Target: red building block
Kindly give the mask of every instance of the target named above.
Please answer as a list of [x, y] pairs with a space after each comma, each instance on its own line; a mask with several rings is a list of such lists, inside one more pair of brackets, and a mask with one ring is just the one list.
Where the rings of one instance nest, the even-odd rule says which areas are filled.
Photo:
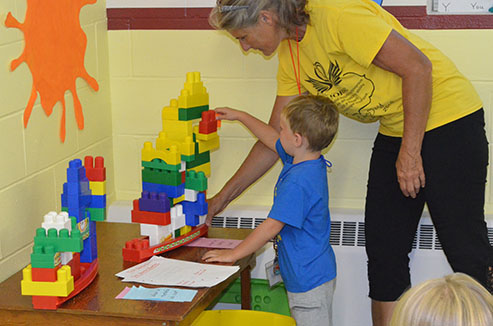
[[81, 274], [80, 253], [74, 251], [72, 260], [71, 260], [66, 264], [69, 265], [71, 268], [71, 273], [74, 278], [74, 281], [78, 280], [81, 275]]
[[59, 297], [55, 296], [32, 296], [32, 300], [33, 308], [35, 309], [56, 310], [58, 306], [59, 302]]
[[95, 162], [93, 162], [93, 157], [91, 156], [86, 156], [84, 160], [84, 164], [86, 171], [86, 175], [90, 182], [91, 181], [105, 181], [106, 179], [106, 170], [104, 166], [104, 158], [100, 156], [99, 156], [95, 158]]
[[133, 201], [133, 209], [131, 213], [132, 222], [137, 223], [149, 224], [160, 225], [168, 225], [171, 223], [171, 219], [170, 212], [160, 213], [155, 212], [141, 211], [139, 207], [139, 200], [137, 199]]
[[199, 123], [199, 133], [204, 134], [208, 134], [213, 133], [217, 131], [217, 121], [215, 115], [215, 111], [209, 110], [210, 111], [206, 111], [202, 112], [202, 119]]
[[51, 282], [56, 282], [57, 280], [57, 272], [61, 265], [59, 265], [54, 268], [32, 268], [32, 281]]

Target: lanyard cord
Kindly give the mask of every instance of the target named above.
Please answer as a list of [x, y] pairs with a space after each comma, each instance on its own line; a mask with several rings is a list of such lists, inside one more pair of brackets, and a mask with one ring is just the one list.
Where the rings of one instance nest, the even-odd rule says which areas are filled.
[[297, 57], [298, 69], [296, 69], [296, 65], [295, 64], [292, 50], [289, 38], [288, 41], [288, 43], [291, 57], [293, 68], [298, 89], [299, 93], [299, 95], [301, 95], [300, 76], [300, 64], [299, 59], [300, 61], [299, 50], [298, 31], [298, 27], [296, 27], [296, 37], [297, 53]]

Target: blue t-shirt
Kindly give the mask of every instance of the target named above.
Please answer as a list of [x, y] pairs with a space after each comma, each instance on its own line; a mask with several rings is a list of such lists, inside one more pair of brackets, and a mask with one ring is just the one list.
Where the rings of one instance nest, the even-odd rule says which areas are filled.
[[293, 164], [293, 157], [287, 154], [278, 139], [276, 149], [284, 165], [274, 190], [274, 204], [268, 216], [285, 223], [277, 238], [280, 270], [286, 289], [291, 292], [306, 292], [335, 278], [336, 274], [336, 264], [334, 252], [329, 242], [330, 230], [330, 215], [328, 207], [328, 188], [326, 166], [323, 156], [315, 160], [311, 160]]

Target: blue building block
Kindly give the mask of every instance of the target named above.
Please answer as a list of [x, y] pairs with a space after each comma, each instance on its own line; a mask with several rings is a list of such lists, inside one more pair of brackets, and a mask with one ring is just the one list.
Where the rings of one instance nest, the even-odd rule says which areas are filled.
[[190, 226], [195, 226], [199, 224], [199, 216], [207, 214], [208, 209], [208, 205], [205, 199], [205, 194], [200, 192], [197, 196], [197, 201], [195, 202], [185, 201], [181, 202], [183, 209], [183, 213], [185, 214], [186, 224]]
[[143, 191], [139, 200], [139, 208], [141, 211], [160, 212], [165, 213], [170, 211], [170, 202], [166, 193], [162, 193]]
[[90, 196], [91, 194], [90, 185], [88, 180], [84, 181], [77, 182], [68, 182], [64, 184], [64, 193], [68, 194], [69, 195]]
[[180, 197], [184, 195], [185, 187], [185, 183], [182, 184], [178, 186], [174, 186], [158, 184], [155, 183], [143, 182], [143, 189], [144, 191], [161, 193], [161, 192], [165, 193], [169, 197], [176, 198]]
[[97, 238], [95, 234], [94, 235], [90, 235], [83, 243], [84, 249], [81, 253], [80, 256], [80, 262], [83, 263], [90, 263], [95, 259], [98, 257], [97, 252]]
[[106, 206], [106, 195], [92, 195], [91, 197], [91, 201], [88, 207], [95, 208], [105, 208]]
[[90, 263], [95, 259], [98, 257], [97, 252], [97, 245], [96, 226], [96, 222], [90, 220], [89, 225], [89, 237], [83, 241], [83, 250], [80, 254], [80, 262], [86, 263]]
[[82, 161], [79, 159], [75, 159], [69, 162], [69, 168], [67, 168], [67, 181], [70, 182], [78, 182], [82, 181], [87, 180], [85, 169], [82, 164]]

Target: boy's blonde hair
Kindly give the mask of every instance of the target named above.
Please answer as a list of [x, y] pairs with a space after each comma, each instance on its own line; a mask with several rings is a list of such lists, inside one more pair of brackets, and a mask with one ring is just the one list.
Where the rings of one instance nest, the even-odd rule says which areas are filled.
[[489, 326], [493, 325], [493, 297], [482, 285], [466, 274], [459, 273], [455, 273], [441, 278], [429, 280], [407, 291], [397, 302], [390, 324], [392, 326], [484, 326]]
[[265, 10], [274, 12], [277, 16], [278, 20], [277, 22], [280, 27], [287, 30], [293, 26], [301, 26], [309, 22], [309, 16], [305, 11], [306, 0], [217, 0], [217, 5], [212, 10], [209, 16], [209, 22], [211, 26], [217, 29], [223, 29], [229, 31], [246, 28], [256, 25], [261, 11]]
[[292, 133], [298, 133], [307, 139], [309, 144], [308, 149], [315, 151], [320, 151], [329, 146], [336, 134], [338, 128], [339, 114], [333, 102], [326, 97], [318, 95], [302, 95], [290, 101], [283, 109], [282, 113], [289, 125]]

